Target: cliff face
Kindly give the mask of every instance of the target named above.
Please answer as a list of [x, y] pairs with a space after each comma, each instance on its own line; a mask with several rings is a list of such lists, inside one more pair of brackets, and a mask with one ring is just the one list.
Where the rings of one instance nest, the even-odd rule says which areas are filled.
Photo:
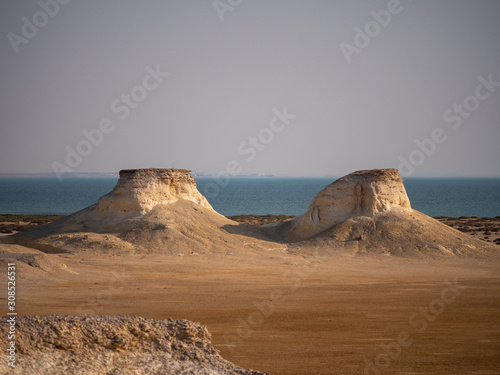
[[379, 169], [375, 170], [365, 170], [354, 172], [337, 180], [323, 189], [312, 201], [307, 212], [293, 220], [293, 228], [290, 234], [290, 240], [297, 241], [307, 238], [349, 218], [360, 216], [372, 217], [378, 214], [395, 209], [410, 210], [411, 205], [399, 173], [396, 169]]
[[189, 172], [189, 170], [179, 169], [129, 169], [120, 171], [120, 178], [117, 184], [112, 191], [99, 199], [96, 207], [96, 211], [116, 216], [124, 216], [143, 215], [150, 211], [157, 205], [174, 203], [180, 198], [193, 202], [211, 210], [213, 209], [204, 196], [201, 195], [197, 189], [195, 180]]

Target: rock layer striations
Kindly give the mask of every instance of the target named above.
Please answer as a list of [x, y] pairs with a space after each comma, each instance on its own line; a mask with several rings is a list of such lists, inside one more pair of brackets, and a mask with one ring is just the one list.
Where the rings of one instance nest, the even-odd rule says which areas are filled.
[[195, 203], [213, 211], [211, 206], [203, 195], [197, 190], [196, 183], [189, 170], [179, 169], [128, 169], [126, 170], [121, 170], [119, 181], [112, 191], [99, 199], [96, 207], [96, 211], [106, 213], [112, 215], [124, 216], [143, 215], [149, 212], [158, 205], [170, 204], [176, 202], [181, 198]]

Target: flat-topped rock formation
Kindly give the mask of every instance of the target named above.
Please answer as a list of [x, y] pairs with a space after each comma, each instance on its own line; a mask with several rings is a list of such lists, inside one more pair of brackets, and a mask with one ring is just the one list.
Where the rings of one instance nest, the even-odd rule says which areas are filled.
[[269, 227], [268, 232], [285, 242], [291, 243], [293, 248], [300, 249], [311, 247], [326, 249], [337, 249], [345, 254], [380, 254], [407, 257], [435, 257], [448, 256], [469, 257], [498, 256], [496, 248], [488, 243], [475, 239], [448, 226], [422, 213], [412, 209], [403, 182], [396, 169], [378, 169], [357, 171], [341, 178], [324, 188], [312, 201], [307, 212], [285, 223]]
[[396, 169], [378, 169], [374, 170], [365, 170], [354, 172], [337, 180], [323, 189], [312, 201], [307, 212], [293, 220], [293, 229], [290, 233], [290, 240], [295, 241], [303, 240], [351, 217], [362, 216], [372, 217], [380, 213], [387, 212], [395, 208], [406, 210], [411, 209], [410, 202], [405, 190], [402, 179]]
[[205, 253], [228, 253], [280, 249], [303, 250], [312, 246], [338, 250], [346, 254], [382, 254], [406, 257], [437, 256], [487, 257], [498, 255], [494, 246], [462, 233], [412, 209], [401, 178], [396, 169], [382, 169], [358, 171], [341, 178], [324, 188], [312, 201], [306, 213], [282, 224], [272, 224], [260, 228], [234, 222], [217, 213], [197, 190], [195, 180], [187, 170], [171, 169], [140, 169], [120, 171], [120, 180], [112, 191], [99, 199], [94, 205], [47, 225], [32, 228], [9, 237], [4, 241], [37, 249], [47, 253], [99, 251], [126, 253], [163, 253], [175, 255], [185, 255]]
[[98, 200], [96, 208], [96, 212], [102, 212], [109, 215], [122, 216], [144, 215], [149, 212], [158, 205], [170, 204], [182, 199], [195, 203], [208, 209], [213, 210], [211, 206], [203, 195], [197, 190], [196, 183], [189, 170], [181, 169], [128, 169], [120, 171], [120, 177], [118, 183], [111, 192], [105, 195]]
[[34, 248], [46, 252], [105, 251], [109, 252], [138, 253], [154, 252], [180, 255], [213, 252], [247, 251], [259, 240], [249, 241], [249, 236], [262, 236], [256, 228], [237, 224], [214, 211], [206, 199], [197, 189], [195, 180], [186, 169], [137, 169], [120, 171], [120, 178], [113, 190], [99, 199], [97, 203], [80, 211], [44, 226], [34, 227], [9, 237], [5, 241]]
[[[264, 375], [264, 373], [239, 367], [221, 357], [211, 343], [211, 336], [206, 327], [200, 324], [186, 320], [155, 320], [129, 316], [50, 316], [16, 317], [16, 365], [14, 369], [8, 367], [6, 358], [7, 348], [7, 340], [2, 340], [0, 346], [4, 354], [0, 366], [0, 372], [16, 374], [168, 374], [219, 374]], [[7, 337], [10, 325], [4, 316], [0, 329], [2, 336]]]

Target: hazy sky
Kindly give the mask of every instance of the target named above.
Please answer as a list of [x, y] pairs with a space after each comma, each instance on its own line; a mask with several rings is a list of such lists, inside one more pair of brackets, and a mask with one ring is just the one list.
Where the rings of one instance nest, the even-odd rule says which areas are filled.
[[0, 1], [1, 38], [0, 49], [0, 169], [1, 173], [68, 171], [117, 171], [122, 168], [173, 167], [201, 171], [299, 175], [342, 175], [355, 170], [393, 167], [404, 166], [406, 176], [500, 176], [500, 4], [498, 0], [367, 1], [301, 0], [146, 0], [140, 1], [54, 0], [30, 1]]

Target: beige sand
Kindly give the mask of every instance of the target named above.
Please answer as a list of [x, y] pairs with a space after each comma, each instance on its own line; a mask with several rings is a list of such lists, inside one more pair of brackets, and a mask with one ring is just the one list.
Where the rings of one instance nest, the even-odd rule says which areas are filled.
[[[321, 254], [304, 256], [274, 249], [232, 254], [164, 255], [96, 255], [89, 257], [67, 254], [47, 254], [39, 269], [23, 265], [18, 272], [18, 312], [23, 315], [76, 314], [132, 315], [156, 319], [187, 319], [205, 324], [212, 334], [214, 346], [224, 358], [240, 366], [277, 374], [360, 374], [365, 373], [404, 374], [499, 374], [500, 362], [500, 269], [498, 262], [415, 260], [379, 256], [348, 258]], [[385, 355], [383, 347], [390, 343], [391, 354]], [[49, 275], [42, 267], [55, 265]], [[0, 245], [1, 250], [14, 245]]]

